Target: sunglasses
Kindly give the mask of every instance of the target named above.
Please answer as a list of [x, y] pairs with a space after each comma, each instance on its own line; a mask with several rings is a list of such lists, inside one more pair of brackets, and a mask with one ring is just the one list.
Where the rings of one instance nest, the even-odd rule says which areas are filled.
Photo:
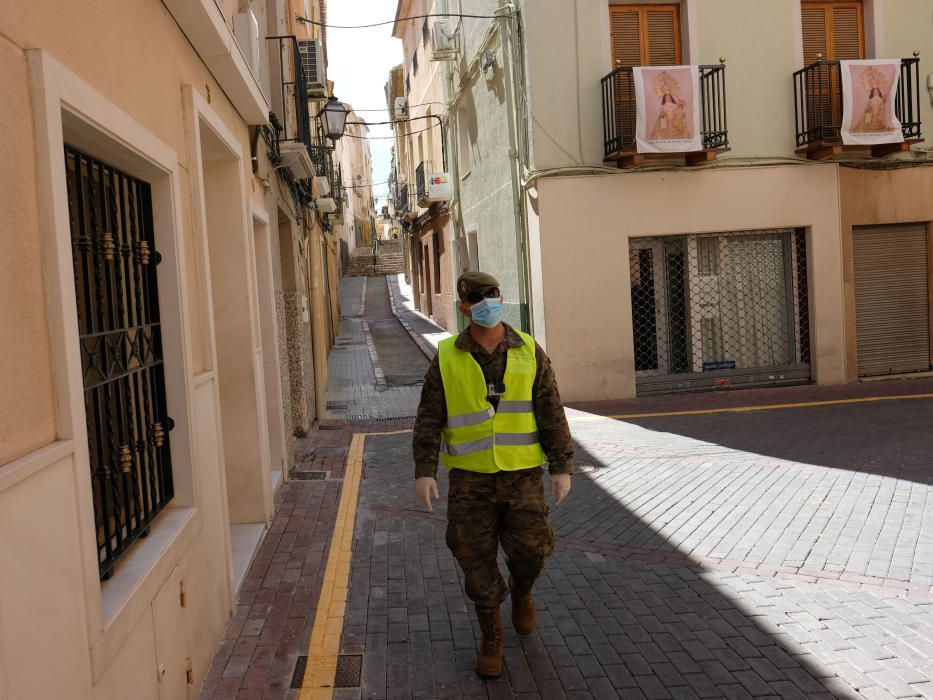
[[465, 296], [465, 300], [472, 305], [480, 302], [485, 298], [497, 298], [501, 296], [500, 291], [498, 287], [491, 287], [481, 290], [474, 290], [470, 292]]

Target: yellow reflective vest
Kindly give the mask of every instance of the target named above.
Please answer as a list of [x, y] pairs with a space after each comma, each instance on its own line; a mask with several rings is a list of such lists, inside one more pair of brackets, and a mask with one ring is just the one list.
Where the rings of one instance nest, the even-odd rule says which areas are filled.
[[491, 473], [503, 470], [513, 471], [540, 466], [544, 463], [544, 453], [539, 442], [533, 406], [533, 385], [536, 375], [535, 342], [531, 336], [517, 330], [524, 342], [523, 346], [509, 349], [504, 377], [505, 393], [500, 399], [496, 411], [487, 399], [487, 384], [481, 368], [471, 354], [456, 347], [456, 335], [439, 343], [438, 357], [446, 401], [447, 422], [442, 431], [441, 462], [449, 470], [454, 468], [483, 473]]

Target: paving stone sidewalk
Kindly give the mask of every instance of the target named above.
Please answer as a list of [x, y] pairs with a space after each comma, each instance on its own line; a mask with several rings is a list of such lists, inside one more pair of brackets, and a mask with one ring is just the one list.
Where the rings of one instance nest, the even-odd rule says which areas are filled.
[[[610, 698], [729, 697], [933, 697], [933, 607], [928, 585], [902, 591], [842, 578], [831, 570], [819, 578], [783, 564], [760, 566], [756, 561], [693, 556], [676, 532], [695, 533], [693, 542], [711, 542], [710, 553], [732, 533], [743, 533], [736, 542], [755, 541], [749, 552], [793, 551], [802, 533], [813, 531], [821, 504], [832, 501], [842, 471], [784, 463], [577, 412], [570, 419], [587, 468], [575, 478], [574, 492], [552, 515], [559, 537], [557, 549], [536, 589], [540, 625], [533, 636], [523, 639], [507, 631], [506, 673], [501, 680], [482, 682], [471, 670], [479, 632], [463, 593], [460, 576], [444, 542], [444, 492], [435, 514], [424, 513], [411, 496], [409, 436], [368, 437], [364, 480], [359, 505], [349, 603], [343, 638], [345, 652], [364, 654], [361, 688], [335, 691], [341, 698], [476, 697]], [[789, 511], [788, 502], [815, 511], [801, 528], [774, 520]], [[865, 489], [851, 497], [852, 513], [838, 513], [845, 523], [858, 521]], [[870, 496], [907, 487], [930, 491], [915, 484], [888, 484], [881, 480]], [[752, 510], [763, 523], [756, 528], [742, 519]], [[786, 504], [769, 498], [788, 490]], [[824, 491], [808, 488], [825, 480]], [[904, 525], [890, 518], [892, 529]]]
[[[551, 510], [559, 544], [535, 590], [540, 622], [533, 636], [520, 639], [509, 628], [506, 602], [506, 673], [497, 681], [483, 681], [471, 671], [479, 634], [454, 561], [444, 542], [446, 475], [440, 473], [441, 499], [431, 515], [414, 502], [410, 434], [368, 436], [356, 521], [349, 594], [342, 636], [342, 654], [362, 657], [361, 685], [333, 691], [336, 698], [779, 698], [933, 698], [933, 535], [930, 472], [896, 467], [933, 446], [929, 427], [903, 432], [903, 451], [883, 456], [887, 468], [873, 470], [860, 461], [810, 460], [731, 435], [727, 415], [714, 425], [611, 420], [579, 411], [569, 411], [580, 469], [567, 502]], [[299, 442], [299, 469], [329, 472], [329, 480], [288, 482], [280, 493], [278, 514], [250, 569], [229, 628], [202, 693], [203, 698], [291, 698], [290, 678], [299, 656], [306, 653], [343, 477], [343, 463], [352, 433], [404, 430], [411, 420], [381, 421], [415, 413], [417, 387], [379, 389], [362, 322], [372, 312], [347, 303], [352, 294], [363, 300], [363, 282], [344, 280], [340, 350], [332, 353], [329, 401], [338, 403], [324, 429]], [[867, 407], [829, 407], [797, 419], [816, 423], [807, 435], [817, 453], [821, 449], [820, 420], [830, 433]], [[849, 436], [851, 454], [874, 455], [870, 434]], [[755, 430], [785, 430], [777, 413], [759, 413]], [[367, 281], [367, 301], [379, 291], [372, 278]], [[368, 421], [347, 420], [348, 415], [368, 415]]]

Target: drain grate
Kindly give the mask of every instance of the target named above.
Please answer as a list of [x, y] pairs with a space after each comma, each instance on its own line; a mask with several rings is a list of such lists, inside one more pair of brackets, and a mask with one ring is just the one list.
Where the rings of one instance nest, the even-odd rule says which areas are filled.
[[299, 471], [297, 470], [292, 472], [291, 478], [297, 480], [324, 480], [328, 478], [330, 472], [322, 471]]
[[396, 416], [376, 418], [372, 419], [375, 422], [387, 422], [407, 420], [412, 420], [417, 417], [414, 415], [408, 415], [404, 416]]
[[371, 416], [364, 414], [347, 414], [347, 420], [356, 421], [366, 421], [371, 420]]
[[337, 402], [331, 401], [326, 404], [327, 410], [347, 410], [348, 406], [347, 402]]
[[[361, 680], [362, 655], [340, 655], [337, 659], [336, 671], [333, 688], [355, 688], [360, 686]], [[308, 656], [299, 656], [296, 663], [290, 686], [291, 689], [301, 689], [308, 664]]]
[[362, 655], [341, 655], [338, 657], [334, 685], [335, 688], [352, 688], [360, 686], [361, 679]]
[[321, 423], [318, 427], [319, 430], [327, 430], [334, 431], [343, 429], [345, 426], [338, 424], [329, 424]]
[[291, 689], [298, 689], [302, 688], [303, 681], [308, 661], [307, 656], [299, 656], [296, 663], [290, 686]]

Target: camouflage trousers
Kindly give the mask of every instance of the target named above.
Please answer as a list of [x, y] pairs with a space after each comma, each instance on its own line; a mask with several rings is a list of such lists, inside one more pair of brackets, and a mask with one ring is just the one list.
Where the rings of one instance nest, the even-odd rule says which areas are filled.
[[486, 474], [454, 469], [449, 472], [448, 519], [446, 542], [464, 573], [466, 594], [475, 604], [486, 607], [498, 606], [508, 595], [509, 589], [499, 569], [497, 558], [500, 543], [505, 553], [514, 588], [519, 591], [530, 591], [554, 545], [554, 533], [548, 521], [549, 509], [545, 500], [542, 468]]

